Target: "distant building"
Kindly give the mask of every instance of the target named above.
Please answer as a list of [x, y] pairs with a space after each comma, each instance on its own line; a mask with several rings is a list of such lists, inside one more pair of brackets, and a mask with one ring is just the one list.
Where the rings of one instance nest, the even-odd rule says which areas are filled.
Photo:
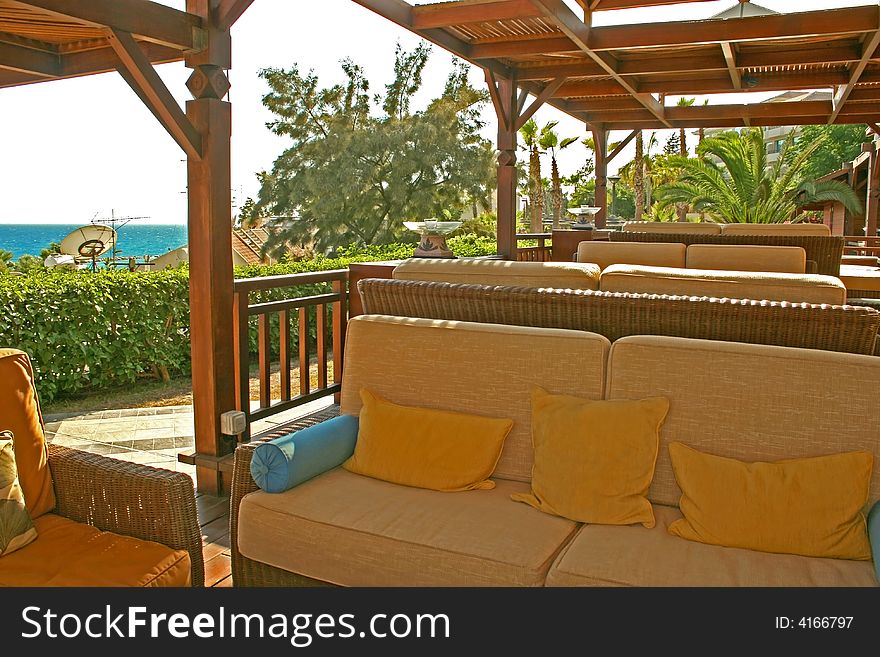
[[[764, 130], [764, 139], [768, 165], [772, 165], [777, 161], [787, 138], [793, 132], [797, 135], [803, 126], [766, 126]], [[788, 91], [761, 102], [768, 103], [814, 101], [830, 101], [833, 97], [829, 91]], [[731, 129], [712, 128], [704, 130], [706, 137]]]

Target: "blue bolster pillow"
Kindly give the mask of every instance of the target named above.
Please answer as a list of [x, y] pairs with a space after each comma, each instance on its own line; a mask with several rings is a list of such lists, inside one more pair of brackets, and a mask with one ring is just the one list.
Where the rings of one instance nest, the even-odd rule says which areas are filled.
[[280, 493], [338, 466], [353, 454], [358, 432], [358, 417], [342, 415], [262, 444], [255, 448], [250, 465], [251, 475], [259, 488], [270, 493]]
[[876, 578], [880, 584], [880, 500], [874, 504], [869, 513], [867, 519], [867, 524], [869, 539], [871, 545]]

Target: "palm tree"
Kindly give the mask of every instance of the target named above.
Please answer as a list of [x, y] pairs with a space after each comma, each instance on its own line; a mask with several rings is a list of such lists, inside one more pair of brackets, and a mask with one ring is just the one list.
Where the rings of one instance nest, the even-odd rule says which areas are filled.
[[561, 188], [561, 181], [556, 157], [557, 151], [561, 151], [577, 141], [578, 137], [571, 137], [560, 140], [554, 129], [558, 122], [554, 121], [547, 124], [542, 128], [538, 145], [544, 150], [549, 152], [551, 156], [551, 197], [553, 213], [553, 228], [559, 228], [562, 215], [563, 196]]
[[633, 186], [635, 197], [635, 210], [634, 217], [635, 221], [641, 221], [645, 206], [644, 167], [644, 143], [643, 132], [638, 130], [635, 140], [635, 154], [633, 162]]
[[[679, 128], [679, 153], [683, 158], [688, 156], [686, 131], [684, 128]], [[677, 220], [682, 222], [687, 220], [688, 205], [685, 203], [676, 203], [676, 212]], [[677, 101], [677, 106], [682, 107], [686, 107], [693, 106], [695, 102], [696, 98], [686, 98], [682, 97]]]
[[707, 138], [697, 147], [697, 158], [681, 160], [682, 172], [678, 181], [660, 187], [658, 197], [665, 203], [688, 202], [697, 210], [707, 212], [717, 221], [725, 223], [778, 223], [794, 219], [799, 206], [815, 202], [838, 201], [854, 214], [860, 211], [861, 204], [855, 192], [848, 186], [838, 181], [812, 181], [804, 178], [804, 165], [824, 140], [816, 140], [797, 155], [790, 147], [795, 133], [789, 134], [779, 159], [772, 167], [768, 167], [762, 128], [751, 128], [738, 133], [729, 130]]
[[540, 133], [537, 122], [530, 118], [519, 130], [526, 148], [529, 152], [529, 186], [530, 232], [539, 233], [543, 231], [544, 194], [540, 168]]

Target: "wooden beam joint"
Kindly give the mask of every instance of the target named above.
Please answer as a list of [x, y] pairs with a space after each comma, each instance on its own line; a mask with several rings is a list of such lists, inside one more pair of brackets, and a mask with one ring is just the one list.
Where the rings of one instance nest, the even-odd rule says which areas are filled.
[[201, 136], [189, 120], [161, 79], [138, 44], [130, 33], [114, 29], [108, 31], [108, 39], [119, 60], [118, 70], [126, 81], [190, 158], [200, 160], [202, 156]]

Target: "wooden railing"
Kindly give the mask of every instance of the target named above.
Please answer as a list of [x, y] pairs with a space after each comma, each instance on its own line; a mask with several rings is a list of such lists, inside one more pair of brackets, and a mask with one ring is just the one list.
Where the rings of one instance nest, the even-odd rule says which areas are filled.
[[546, 243], [552, 237], [551, 233], [526, 233], [516, 235], [517, 243], [521, 241], [532, 241], [537, 240], [538, 244], [535, 246], [517, 247], [517, 261], [542, 262], [552, 261], [552, 247]]
[[[235, 353], [237, 409], [245, 414], [248, 428], [239, 439], [249, 441], [251, 423], [329, 395], [336, 395], [340, 392], [348, 296], [347, 287], [348, 269], [236, 280], [234, 286]], [[321, 283], [331, 283], [331, 293], [250, 304], [251, 293]], [[251, 317], [257, 317], [258, 345], [259, 407], [251, 409], [250, 380], [251, 353], [249, 335]], [[273, 400], [271, 382], [273, 365], [270, 317], [278, 314], [279, 332], [278, 356], [280, 385], [280, 399]], [[317, 362], [317, 387], [311, 390], [310, 373], [311, 356], [309, 328], [313, 317], [316, 326], [315, 354]], [[298, 347], [296, 355], [291, 337], [291, 323], [295, 312], [297, 321]], [[298, 370], [299, 385], [297, 391], [292, 389], [292, 365]], [[331, 356], [333, 365], [332, 383], [328, 377], [328, 360]], [[332, 326], [328, 337], [328, 319], [332, 314]]]
[[852, 236], [845, 236], [844, 255], [880, 256], [880, 237]]

